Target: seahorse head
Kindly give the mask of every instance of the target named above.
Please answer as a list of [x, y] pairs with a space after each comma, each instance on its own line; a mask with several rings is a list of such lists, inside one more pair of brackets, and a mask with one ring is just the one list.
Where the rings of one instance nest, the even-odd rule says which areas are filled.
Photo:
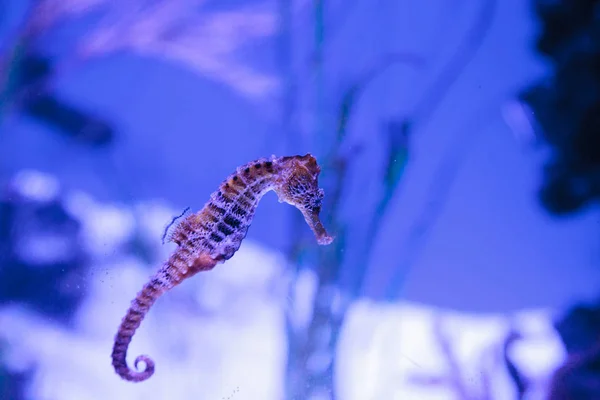
[[319, 244], [324, 245], [332, 243], [333, 239], [325, 230], [319, 216], [321, 209], [324, 192], [318, 185], [318, 177], [320, 173], [320, 169], [315, 158], [310, 153], [303, 156], [280, 157], [279, 161], [281, 170], [281, 174], [275, 185], [274, 189], [278, 196], [280, 202], [285, 202], [294, 206], [302, 213], [307, 223], [314, 233]]

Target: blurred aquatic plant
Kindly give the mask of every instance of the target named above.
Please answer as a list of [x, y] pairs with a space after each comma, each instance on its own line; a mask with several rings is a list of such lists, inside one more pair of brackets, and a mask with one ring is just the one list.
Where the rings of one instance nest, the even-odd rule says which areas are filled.
[[247, 66], [247, 60], [240, 55], [242, 49], [258, 40], [274, 36], [276, 29], [276, 18], [271, 9], [265, 4], [238, 7], [234, 9], [222, 10], [208, 9], [208, 0], [180, 0], [176, 1], [136, 0], [124, 2], [107, 0], [70, 1], [38, 0], [27, 32], [44, 33], [58, 23], [74, 17], [95, 16], [95, 21], [76, 43], [73, 50], [61, 64], [66, 68], [96, 58], [123, 51], [174, 61], [201, 75], [205, 75], [229, 86], [242, 95], [255, 99], [270, 95], [278, 85], [278, 80], [269, 74]]
[[[395, 271], [384, 292], [387, 299], [395, 298], [403, 285], [406, 275], [419, 256], [427, 241], [430, 230], [436, 223], [442, 209], [447, 200], [450, 189], [472, 141], [473, 135], [457, 135], [457, 139], [449, 145], [447, 153], [437, 168], [435, 176], [431, 183], [431, 188], [427, 196], [428, 200], [409, 230], [409, 235]], [[442, 70], [434, 79], [433, 83], [417, 104], [410, 116], [403, 121], [406, 136], [413, 136], [428, 123], [455, 82], [481, 47], [488, 35], [492, 25], [498, 4], [497, 0], [485, 0], [480, 7], [473, 24], [469, 28], [464, 39], [459, 45]], [[389, 195], [393, 196], [396, 189], [394, 185]]]
[[55, 67], [54, 63], [50, 58], [35, 51], [30, 47], [29, 42], [26, 38], [19, 38], [12, 48], [4, 55], [4, 59], [0, 58], [0, 124], [4, 114], [14, 110], [21, 110], [27, 115], [61, 132], [78, 141], [94, 145], [102, 145], [112, 142], [114, 130], [107, 122], [63, 101], [54, 93], [48, 89]]
[[586, 305], [579, 304], [568, 310], [556, 323], [556, 329], [560, 336], [568, 355], [564, 363], [554, 372], [548, 394], [548, 400], [589, 399], [600, 398], [600, 338], [600, 307], [598, 302], [594, 304]]
[[532, 331], [530, 336], [521, 333], [519, 328], [514, 325], [514, 321], [508, 324], [508, 329], [503, 338], [499, 337], [499, 342], [489, 344], [484, 352], [478, 353], [473, 361], [476, 366], [473, 370], [477, 371], [477, 378], [471, 376], [465, 368], [465, 356], [464, 347], [461, 355], [461, 347], [455, 335], [451, 334], [449, 319], [445, 319], [440, 315], [436, 315], [433, 324], [433, 336], [444, 362], [444, 368], [438, 369], [434, 372], [422, 371], [408, 375], [408, 380], [416, 384], [423, 386], [447, 388], [448, 392], [453, 394], [455, 399], [468, 400], [482, 400], [505, 399], [507, 393], [503, 393], [494, 385], [505, 373], [510, 384], [514, 386], [514, 397], [509, 397], [518, 400], [530, 398], [536, 398], [535, 385], [540, 383], [528, 377], [520, 370], [521, 366], [511, 358], [516, 342], [526, 339], [532, 340], [535, 336]]
[[481, 383], [480, 393], [476, 393], [474, 389], [470, 389], [462, 370], [455, 350], [452, 345], [452, 339], [446, 329], [445, 323], [441, 317], [437, 316], [434, 321], [433, 334], [443, 356], [445, 364], [444, 371], [437, 374], [428, 374], [426, 373], [414, 374], [408, 378], [412, 382], [427, 386], [441, 386], [449, 388], [449, 392], [454, 394], [455, 398], [463, 400], [492, 400], [489, 385], [489, 378], [488, 372], [481, 368], [482, 385]]
[[[541, 205], [550, 215], [566, 217], [588, 210], [592, 205], [597, 205], [600, 198], [600, 0], [555, 1], [532, 0], [531, 4], [539, 26], [534, 49], [548, 62], [549, 68], [547, 75], [522, 90], [508, 111], [507, 122], [514, 123], [515, 132], [519, 137], [524, 136], [533, 144], [542, 145], [549, 151], [543, 170], [544, 174], [538, 192]], [[600, 398], [600, 313], [596, 304], [589, 306], [577, 305], [568, 310], [556, 325], [568, 355], [562, 366], [555, 371], [546, 399], [552, 400]]]
[[[396, 196], [410, 156], [410, 138], [432, 117], [441, 101], [478, 49], [489, 31], [495, 11], [496, 0], [488, 0], [483, 5], [479, 14], [464, 40], [410, 115], [391, 119], [384, 124], [383, 138], [388, 144], [382, 180], [382, 189], [376, 206], [369, 218], [368, 232], [364, 243], [356, 244], [362, 248], [358, 257], [347, 259], [344, 252], [348, 242], [348, 232], [351, 224], [340, 215], [348, 172], [352, 165], [361, 161], [360, 155], [361, 145], [345, 150], [347, 132], [361, 95], [373, 79], [395, 63], [417, 66], [423, 61], [418, 55], [400, 53], [387, 55], [370, 66], [347, 90], [341, 100], [337, 114], [336, 127], [331, 149], [326, 149], [321, 159], [323, 164], [323, 180], [328, 196], [324, 207], [329, 217], [327, 223], [336, 236], [336, 241], [327, 248], [319, 249], [318, 254], [311, 260], [316, 266], [316, 287], [311, 302], [311, 318], [305, 326], [295, 327], [289, 321], [293, 319], [294, 307], [288, 308], [288, 330], [290, 347], [288, 359], [287, 398], [336, 398], [335, 385], [335, 351], [346, 313], [351, 304], [360, 295], [368, 264], [381, 223], [391, 202]], [[324, 83], [322, 68], [325, 37], [324, 32], [324, 1], [317, 1], [313, 4], [314, 27], [314, 55], [313, 64], [316, 123], [314, 136], [321, 139], [327, 129], [323, 97]], [[421, 220], [426, 222], [413, 228], [420, 239], [424, 238], [423, 234], [435, 220], [436, 211], [441, 203], [432, 201], [435, 207], [434, 212], [427, 207]], [[403, 262], [385, 293], [394, 298], [401, 286], [409, 264]], [[340, 274], [342, 267], [353, 271], [352, 281], [347, 288], [340, 283]], [[297, 262], [311, 264], [305, 261], [306, 255], [298, 251], [299, 243], [290, 255]], [[407, 260], [411, 262], [423, 246], [415, 246]], [[453, 174], [448, 183], [445, 187], [451, 185]], [[449, 178], [445, 173], [441, 179]], [[449, 167], [444, 163], [441, 168]]]
[[539, 190], [539, 198], [544, 208], [553, 215], [570, 215], [583, 210], [600, 199], [600, 0], [554, 1], [534, 0], [532, 3], [535, 15], [539, 23], [539, 31], [535, 43], [535, 49], [549, 62], [550, 70], [548, 75], [524, 89], [518, 96], [517, 103], [521, 105], [519, 116], [525, 120], [525, 131], [530, 131], [538, 143], [544, 143], [550, 151], [544, 170], [544, 178]]
[[[110, 143], [115, 133], [111, 124], [60, 99], [54, 88], [62, 78], [83, 65], [98, 58], [121, 52], [127, 52], [174, 62], [202, 76], [208, 77], [229, 87], [242, 96], [253, 101], [267, 101], [279, 87], [279, 81], [274, 75], [251, 66], [244, 52], [258, 41], [271, 38], [276, 32], [276, 18], [268, 3], [231, 9], [211, 9], [207, 0], [180, 0], [176, 1], [134, 0], [125, 2], [110, 0], [37, 0], [32, 2], [4, 54], [0, 54], [0, 116], [11, 110], [20, 111], [68, 135], [92, 144]], [[59, 52], [51, 56], [43, 48], [48, 46], [48, 39], [57, 29], [70, 26], [84, 27], [83, 33], [66, 41]]]
[[267, 39], [276, 33], [276, 17], [267, 5], [243, 6], [228, 10], [201, 10], [209, 2], [205, 0], [181, 0], [179, 1], [155, 1], [111, 2], [108, 10], [97, 25], [80, 43], [76, 51], [76, 57], [83, 60], [120, 51], [129, 51], [142, 55], [148, 55], [174, 61], [192, 70], [229, 86], [242, 95], [252, 99], [263, 99], [271, 95], [278, 88], [279, 82], [274, 76], [246, 65], [247, 61], [241, 55], [242, 50], [256, 41]]
[[[525, 115], [527, 126], [538, 143], [544, 143], [550, 151], [544, 170], [544, 178], [539, 190], [539, 197], [542, 205], [551, 214], [557, 216], [568, 216], [586, 209], [600, 199], [600, 0], [557, 1], [549, 2], [536, 0], [532, 2], [535, 14], [540, 23], [540, 28], [535, 44], [536, 50], [550, 62], [551, 71], [548, 76], [524, 89], [518, 96], [518, 103], [522, 105], [521, 114]], [[600, 396], [600, 345], [597, 340], [599, 323], [597, 307], [575, 306], [557, 325], [557, 330], [561, 335], [569, 356], [563, 365], [555, 373], [548, 398], [553, 400], [572, 398], [595, 398]]]

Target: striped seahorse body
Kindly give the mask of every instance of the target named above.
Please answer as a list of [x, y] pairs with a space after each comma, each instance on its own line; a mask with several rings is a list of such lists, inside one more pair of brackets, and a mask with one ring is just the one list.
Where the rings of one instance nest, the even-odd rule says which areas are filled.
[[325, 230], [319, 218], [323, 191], [318, 186], [318, 177], [320, 170], [314, 157], [308, 154], [303, 156], [261, 158], [240, 167], [223, 182], [200, 211], [185, 218], [177, 225], [170, 236], [170, 240], [178, 245], [177, 249], [138, 294], [132, 303], [117, 332], [112, 355], [112, 363], [116, 371], [123, 379], [136, 382], [148, 379], [154, 372], [154, 362], [147, 356], [143, 355], [136, 358], [134, 365], [137, 369], [140, 360], [146, 364], [144, 370], [139, 372], [129, 368], [126, 362], [127, 349], [137, 328], [152, 305], [162, 294], [198, 272], [211, 269], [217, 264], [230, 259], [239, 248], [248, 231], [260, 200], [269, 190], [274, 190], [279, 198], [280, 202], [286, 202], [295, 206], [301, 211], [320, 244], [329, 244], [333, 239]]
[[263, 158], [239, 167], [235, 172], [222, 182], [218, 190], [211, 194], [210, 199], [199, 213], [187, 217], [177, 226], [169, 239], [180, 245], [188, 242], [202, 253], [210, 255], [215, 260], [228, 260], [238, 250], [247, 233], [260, 200], [268, 191], [273, 190], [276, 181], [275, 176], [280, 173], [281, 164]]

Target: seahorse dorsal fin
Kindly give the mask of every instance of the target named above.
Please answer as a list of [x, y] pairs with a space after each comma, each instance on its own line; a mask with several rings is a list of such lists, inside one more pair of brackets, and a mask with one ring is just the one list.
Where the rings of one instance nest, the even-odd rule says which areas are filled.
[[181, 218], [189, 211], [190, 207], [189, 206], [181, 212], [178, 216], [173, 217], [171, 221], [165, 226], [164, 231], [162, 237], [162, 242], [163, 246], [166, 242], [173, 242], [173, 232], [177, 227], [176, 225], [175, 228], [171, 229], [175, 222]]

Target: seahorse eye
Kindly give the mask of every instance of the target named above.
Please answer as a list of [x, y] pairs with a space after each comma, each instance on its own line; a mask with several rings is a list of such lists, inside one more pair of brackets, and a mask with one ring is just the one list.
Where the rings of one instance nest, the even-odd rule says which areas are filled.
[[322, 200], [324, 196], [324, 191], [321, 189], [313, 192], [307, 192], [304, 199], [303, 203], [303, 207], [313, 212], [320, 212], [322, 204]]

